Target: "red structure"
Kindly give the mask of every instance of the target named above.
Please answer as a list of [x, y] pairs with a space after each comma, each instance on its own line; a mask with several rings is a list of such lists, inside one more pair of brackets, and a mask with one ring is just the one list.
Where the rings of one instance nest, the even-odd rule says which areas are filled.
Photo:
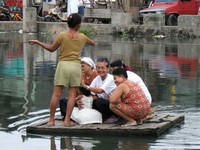
[[21, 0], [4, 0], [4, 4], [7, 6], [12, 7], [17, 7], [22, 8], [23, 6], [23, 1]]

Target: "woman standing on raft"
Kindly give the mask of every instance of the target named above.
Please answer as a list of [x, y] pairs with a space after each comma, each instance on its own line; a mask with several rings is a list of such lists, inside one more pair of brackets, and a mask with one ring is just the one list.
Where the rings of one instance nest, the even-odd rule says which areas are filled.
[[55, 120], [54, 120], [56, 108], [59, 100], [61, 96], [64, 86], [67, 87], [68, 91], [68, 101], [65, 119], [64, 122], [64, 126], [71, 126], [71, 124], [70, 117], [75, 104], [75, 100], [78, 88], [80, 86], [81, 82], [81, 59], [80, 57], [82, 49], [86, 43], [87, 44], [93, 46], [94, 42], [85, 35], [81, 33], [78, 33], [79, 28], [80, 30], [82, 20], [80, 15], [77, 13], [75, 13], [68, 16], [67, 22], [69, 29], [69, 30], [59, 33], [58, 35], [54, 41], [51, 45], [48, 45], [37, 40], [29, 40], [30, 45], [31, 44], [37, 44], [44, 48], [45, 49], [50, 52], [54, 52], [55, 51], [60, 47], [60, 52], [58, 55], [58, 62], [54, 78], [54, 88], [50, 104], [50, 118], [48, 124], [48, 126], [54, 126], [55, 124]]

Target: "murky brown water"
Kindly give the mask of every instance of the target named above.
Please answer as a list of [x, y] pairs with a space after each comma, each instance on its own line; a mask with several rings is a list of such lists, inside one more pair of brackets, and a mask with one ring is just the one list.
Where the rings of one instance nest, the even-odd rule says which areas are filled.
[[185, 123], [179, 127], [173, 129], [157, 138], [116, 137], [112, 136], [106, 137], [94, 135], [94, 137], [60, 136], [52, 136], [32, 135], [26, 134], [25, 127], [33, 122], [48, 117], [49, 113], [48, 109], [53, 85], [53, 79], [56, 63], [56, 53], [50, 53], [37, 46], [31, 46], [26, 42], [31, 38], [37, 38], [46, 42], [51, 42], [54, 36], [46, 33], [38, 35], [30, 34], [24, 35], [16, 33], [0, 33], [0, 110], [0, 144], [2, 150], [9, 150], [15, 148], [22, 150], [49, 149], [53, 150], [58, 149], [77, 149], [92, 150], [101, 149], [109, 150], [113, 149], [118, 150], [134, 149], [138, 150], [151, 149], [200, 149], [200, 112], [200, 78], [200, 46], [199, 39], [194, 39], [178, 40], [165, 38], [161, 39], [151, 38], [153, 39], [137, 39], [131, 40], [109, 36], [95, 37], [96, 48], [85, 47], [81, 56], [90, 56], [95, 60], [99, 57], [107, 57], [111, 61], [115, 59], [123, 59], [124, 62], [132, 67], [135, 72], [140, 75], [148, 86], [153, 98], [153, 105], [157, 111], [156, 113], [180, 113], [185, 115]]

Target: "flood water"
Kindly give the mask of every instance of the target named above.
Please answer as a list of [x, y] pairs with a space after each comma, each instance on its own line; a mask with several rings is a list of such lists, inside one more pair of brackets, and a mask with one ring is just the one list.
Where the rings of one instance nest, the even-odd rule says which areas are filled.
[[[35, 149], [48, 150], [64, 149], [73, 150], [145, 150], [149, 149], [153, 150], [168, 149], [200, 149], [200, 69], [200, 46], [199, 39], [184, 39], [180, 40], [164, 38], [160, 39], [156, 38], [144, 39], [135, 38], [132, 40], [124, 38], [108, 36], [99, 36], [94, 38], [96, 45], [93, 49], [86, 46], [81, 55], [91, 57], [95, 60], [100, 57], [107, 57], [111, 61], [117, 59], [122, 59], [126, 65], [130, 65], [135, 72], [142, 77], [151, 92], [153, 100], [152, 104], [155, 109], [157, 114], [167, 113], [172, 114], [182, 114], [186, 117], [184, 123], [170, 130], [166, 133], [156, 138], [151, 137], [109, 136], [101, 136], [97, 135], [91, 136], [65, 136], [35, 135], [26, 133], [26, 127], [32, 123], [49, 117], [49, 106], [53, 85], [53, 80], [56, 63], [56, 52], [50, 53], [44, 50], [36, 45], [32, 46], [27, 43], [28, 39], [39, 39], [47, 43], [51, 42], [55, 35], [49, 36], [49, 33], [37, 34], [0, 33], [0, 113], [0, 150], [11, 150], [15, 149], [24, 150], [37, 150]], [[58, 109], [56, 115], [60, 114]], [[67, 95], [63, 94], [63, 97]]]

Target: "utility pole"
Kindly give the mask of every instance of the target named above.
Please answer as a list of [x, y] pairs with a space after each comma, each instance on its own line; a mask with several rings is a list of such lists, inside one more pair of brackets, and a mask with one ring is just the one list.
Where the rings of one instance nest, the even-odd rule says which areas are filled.
[[37, 20], [36, 7], [32, 7], [32, 0], [23, 0], [23, 32], [30, 33], [30, 32], [34, 33], [38, 32], [37, 29]]

